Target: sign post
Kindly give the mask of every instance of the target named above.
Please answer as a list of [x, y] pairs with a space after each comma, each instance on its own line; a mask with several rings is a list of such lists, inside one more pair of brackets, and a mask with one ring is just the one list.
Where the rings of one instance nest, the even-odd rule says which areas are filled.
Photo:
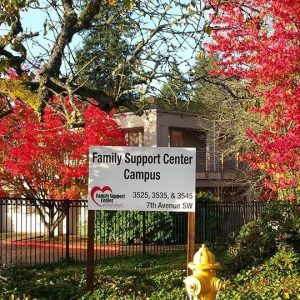
[[93, 210], [89, 210], [88, 213], [88, 231], [87, 252], [87, 270], [86, 283], [86, 287], [87, 291], [92, 292], [94, 287], [94, 242], [95, 222], [95, 211]]
[[94, 249], [94, 215], [89, 211], [102, 210], [115, 210], [162, 211], [185, 212], [189, 212], [188, 253], [188, 259], [194, 249], [195, 209], [195, 178], [196, 152], [195, 148], [184, 148], [178, 147], [174, 148], [160, 147], [123, 147], [98, 146], [90, 147], [89, 162], [88, 203], [89, 216], [88, 225], [89, 230], [88, 237], [88, 258], [87, 289], [91, 292], [93, 281]]
[[192, 269], [191, 271], [188, 267], [189, 262], [192, 262], [195, 252], [195, 212], [189, 212], [188, 215], [188, 223], [187, 250], [187, 276], [192, 275]]

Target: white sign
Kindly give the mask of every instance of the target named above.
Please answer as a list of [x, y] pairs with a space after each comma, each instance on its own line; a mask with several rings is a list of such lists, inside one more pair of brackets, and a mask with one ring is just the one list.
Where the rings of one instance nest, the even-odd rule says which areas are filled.
[[173, 211], [188, 212], [195, 211], [195, 178], [196, 152], [195, 148], [169, 148], [163, 147], [159, 148], [145, 147], [102, 147], [90, 147], [89, 160], [89, 173], [88, 210], [130, 210], [153, 211]]

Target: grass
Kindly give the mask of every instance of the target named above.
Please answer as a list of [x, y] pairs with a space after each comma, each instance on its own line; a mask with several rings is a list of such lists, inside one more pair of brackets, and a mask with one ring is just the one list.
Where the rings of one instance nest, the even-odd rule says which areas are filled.
[[86, 284], [86, 265], [82, 263], [71, 263], [66, 261], [46, 266], [36, 266], [32, 267], [24, 266], [4, 266], [0, 271], [0, 299], [47, 299], [51, 300], [68, 299], [101, 299], [105, 300], [122, 299], [185, 299], [185, 293], [183, 281], [185, 274], [185, 266], [186, 258], [185, 253], [175, 253], [177, 254], [153, 255], [105, 259], [96, 264], [95, 269], [95, 292], [92, 294], [87, 294], [85, 290]]
[[[47, 299], [60, 300], [68, 299], [95, 300], [187, 300], [183, 280], [185, 276], [186, 252], [179, 252], [173, 254], [153, 255], [112, 258], [103, 259], [95, 265], [95, 290], [92, 294], [86, 293], [86, 264], [65, 261], [45, 266], [6, 266], [0, 267], [0, 300], [19, 300]], [[218, 260], [224, 268], [218, 275], [226, 279], [226, 289], [220, 293], [219, 299], [230, 300], [279, 300], [283, 299], [300, 300], [300, 254], [287, 245], [277, 251], [273, 256], [256, 265], [248, 266], [237, 273], [232, 274], [222, 247], [213, 250]]]

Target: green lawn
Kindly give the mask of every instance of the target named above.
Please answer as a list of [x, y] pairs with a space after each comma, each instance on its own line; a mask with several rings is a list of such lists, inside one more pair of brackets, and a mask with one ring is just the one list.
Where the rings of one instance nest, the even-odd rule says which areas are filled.
[[[24, 266], [13, 266], [0, 268], [0, 299], [22, 300], [29, 299], [51, 299], [59, 300], [70, 299], [129, 300], [187, 300], [184, 286], [186, 254], [181, 252], [174, 254], [136, 256], [104, 259], [95, 265], [95, 290], [93, 294], [87, 294], [85, 290], [86, 282], [86, 265], [82, 263], [63, 262], [45, 266], [28, 267]], [[216, 251], [218, 259], [225, 268], [219, 274], [226, 282], [226, 289], [220, 293], [219, 300], [280, 300], [285, 299], [300, 300], [300, 254], [288, 246], [283, 246], [270, 258], [257, 265], [248, 266], [234, 274], [230, 274], [230, 266], [226, 260], [226, 256], [222, 255], [222, 251]]]
[[[19, 299], [76, 300], [74, 299], [121, 300], [186, 300], [186, 295], [183, 280], [185, 276], [186, 260], [186, 252], [182, 252], [174, 254], [135, 256], [104, 259], [97, 263], [95, 270], [95, 291], [92, 295], [85, 292], [86, 280], [86, 265], [81, 263], [63, 262], [46, 266], [27, 267], [23, 266], [0, 266], [0, 299], [14, 300]], [[209, 247], [215, 254], [223, 269], [218, 273], [226, 281], [226, 289], [220, 293], [218, 300], [300, 300], [300, 213], [299, 206], [281, 202], [276, 202], [263, 212], [258, 219], [247, 224], [221, 247]]]
[[[85, 293], [86, 277], [86, 265], [81, 263], [75, 263], [65, 262], [54, 264], [48, 266], [22, 267], [3, 267], [0, 272], [0, 299], [98, 299], [171, 299], [185, 299], [185, 293], [183, 281], [185, 274], [185, 266], [186, 258], [185, 253], [179, 253], [156, 256], [152, 255], [105, 259], [96, 264], [95, 273], [95, 280], [96, 288], [92, 296]], [[3, 277], [8, 279], [3, 281]]]

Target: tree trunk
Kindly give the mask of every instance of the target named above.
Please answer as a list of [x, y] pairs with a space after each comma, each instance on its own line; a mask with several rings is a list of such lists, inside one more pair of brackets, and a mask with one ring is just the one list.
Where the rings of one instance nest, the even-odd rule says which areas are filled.
[[48, 234], [49, 238], [54, 238], [54, 236], [55, 230], [58, 224], [54, 224], [56, 223], [55, 220], [55, 208], [56, 207], [53, 206], [49, 207], [49, 222], [47, 228], [48, 226]]

